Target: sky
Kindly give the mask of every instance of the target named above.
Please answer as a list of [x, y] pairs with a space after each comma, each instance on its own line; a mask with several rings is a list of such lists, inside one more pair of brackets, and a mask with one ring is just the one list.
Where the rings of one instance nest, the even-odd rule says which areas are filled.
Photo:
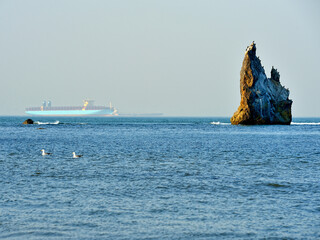
[[23, 115], [26, 107], [41, 105], [43, 100], [51, 100], [53, 106], [81, 106], [84, 99], [93, 99], [97, 105], [109, 105], [110, 101], [122, 114], [162, 113], [166, 116], [220, 116], [231, 117], [240, 104], [240, 71], [246, 47], [255, 41], [260, 58], [269, 78], [272, 65], [280, 71], [280, 83], [290, 90], [290, 97], [293, 101], [292, 110], [293, 117], [320, 117], [320, 57], [320, 1], [304, 0], [259, 0], [231, 1], [227, 0], [85, 0], [0, 0], [0, 115]]

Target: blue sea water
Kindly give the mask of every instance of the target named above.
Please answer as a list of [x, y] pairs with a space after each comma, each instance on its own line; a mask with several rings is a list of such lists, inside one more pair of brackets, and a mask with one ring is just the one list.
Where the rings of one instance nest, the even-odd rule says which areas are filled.
[[[320, 239], [320, 118], [294, 119], [294, 123], [289, 126], [232, 126], [227, 118], [37, 118], [37, 125], [21, 125], [27, 117], [0, 117], [0, 239]], [[51, 156], [41, 156], [41, 149], [51, 152]], [[77, 159], [72, 158], [73, 151], [84, 156]]]

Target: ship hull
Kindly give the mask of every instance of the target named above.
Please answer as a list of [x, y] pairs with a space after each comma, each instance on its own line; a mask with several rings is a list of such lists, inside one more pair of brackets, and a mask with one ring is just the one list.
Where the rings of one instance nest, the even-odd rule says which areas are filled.
[[109, 109], [104, 109], [100, 110], [55, 110], [47, 111], [49, 110], [37, 111], [26, 111], [26, 114], [37, 116], [114, 116], [116, 115], [113, 110]]

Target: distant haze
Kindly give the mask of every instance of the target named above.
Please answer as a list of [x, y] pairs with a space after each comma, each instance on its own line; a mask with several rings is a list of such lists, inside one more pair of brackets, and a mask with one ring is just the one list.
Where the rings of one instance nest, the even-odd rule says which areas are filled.
[[246, 47], [254, 40], [257, 45], [257, 50], [268, 77], [272, 66], [279, 70], [281, 83], [290, 89], [290, 97], [293, 101], [293, 116], [320, 116], [320, 79], [319, 75], [320, 37], [320, 1], [299, 1], [293, 0], [267, 1], [159, 0], [84, 0], [37, 0], [19, 1], [1, 0], [0, 7], [0, 115], [23, 115], [25, 107], [40, 106], [43, 100], [51, 100], [54, 105], [81, 105], [84, 98], [94, 99], [97, 105], [108, 105], [110, 101], [122, 113], [162, 113], [169, 116], [231, 116], [238, 108], [240, 101], [240, 71]]

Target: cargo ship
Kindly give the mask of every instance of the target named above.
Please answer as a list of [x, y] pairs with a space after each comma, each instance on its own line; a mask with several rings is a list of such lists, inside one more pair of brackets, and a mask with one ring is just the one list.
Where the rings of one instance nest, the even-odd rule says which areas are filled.
[[84, 100], [82, 106], [52, 106], [51, 100], [47, 102], [43, 100], [43, 104], [39, 107], [30, 107], [26, 108], [25, 113], [30, 115], [39, 116], [118, 116], [117, 111], [111, 104], [111, 102], [109, 106], [95, 106], [93, 100]]

